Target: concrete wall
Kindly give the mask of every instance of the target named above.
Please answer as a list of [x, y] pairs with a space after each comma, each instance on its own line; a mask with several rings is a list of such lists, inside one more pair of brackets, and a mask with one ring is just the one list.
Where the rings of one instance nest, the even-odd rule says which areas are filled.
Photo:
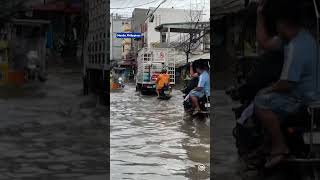
[[124, 23], [129, 23], [130, 25], [130, 20], [122, 18], [122, 17], [111, 16], [110, 18], [111, 22], [110, 27], [110, 32], [112, 40], [110, 42], [110, 56], [111, 60], [121, 61], [123, 52], [123, 39], [116, 38], [116, 33], [119, 32], [124, 32]]
[[121, 60], [122, 48], [122, 39], [120, 39], [116, 38], [116, 33], [118, 32], [122, 32], [122, 20], [112, 19], [114, 18], [110, 17], [111, 21], [110, 32], [112, 41], [111, 39], [110, 44], [110, 56], [111, 60]]
[[[148, 9], [145, 9], [135, 8], [132, 14], [132, 31], [135, 32], [141, 32], [141, 25], [145, 23], [144, 22], [147, 16]], [[135, 54], [139, 48], [140, 49], [142, 46], [142, 40], [138, 41], [134, 40], [132, 42], [132, 49]]]
[[[191, 10], [191, 16], [190, 14], [190, 10], [183, 9], [163, 8], [159, 8], [154, 14], [154, 20], [153, 22], [149, 22], [149, 18], [145, 23], [147, 24], [148, 31], [144, 34], [145, 36], [148, 47], [150, 47], [152, 43], [160, 43], [160, 32], [155, 31], [155, 27], [159, 26], [161, 24], [169, 23], [173, 23], [192, 22], [190, 18], [195, 18], [196, 14], [200, 12]], [[179, 33], [171, 33], [170, 36], [170, 40], [171, 42], [176, 41], [180, 38]], [[199, 21], [203, 21], [201, 17]]]

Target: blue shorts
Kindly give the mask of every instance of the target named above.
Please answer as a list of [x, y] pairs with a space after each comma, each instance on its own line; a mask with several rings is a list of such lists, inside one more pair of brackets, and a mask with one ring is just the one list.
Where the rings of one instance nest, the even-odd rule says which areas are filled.
[[288, 115], [298, 111], [301, 108], [302, 104], [301, 99], [289, 94], [270, 92], [272, 93], [265, 93], [261, 92], [256, 97], [254, 101], [254, 107], [259, 109], [266, 110], [270, 110], [275, 113], [281, 118], [279, 119], [285, 119]]
[[201, 98], [205, 96], [205, 92], [203, 89], [199, 91], [193, 90], [190, 92], [190, 96]]

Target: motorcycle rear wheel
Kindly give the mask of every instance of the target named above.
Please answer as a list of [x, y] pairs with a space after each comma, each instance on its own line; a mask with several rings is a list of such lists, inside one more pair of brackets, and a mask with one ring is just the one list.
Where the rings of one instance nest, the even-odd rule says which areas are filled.
[[300, 167], [300, 176], [301, 180], [320, 180], [320, 168], [313, 165], [314, 166], [308, 167], [310, 168], [305, 168], [305, 167], [304, 165], [301, 169]]

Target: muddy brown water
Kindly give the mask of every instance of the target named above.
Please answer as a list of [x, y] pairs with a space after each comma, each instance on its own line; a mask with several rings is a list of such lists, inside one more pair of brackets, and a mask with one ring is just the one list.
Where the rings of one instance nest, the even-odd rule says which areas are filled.
[[[110, 153], [111, 179], [167, 180], [171, 179], [176, 180], [184, 180], [188, 179], [195, 180], [209, 179], [210, 175], [209, 171], [210, 161], [210, 134], [209, 119], [202, 121], [194, 120], [184, 114], [182, 103], [183, 99], [181, 91], [173, 90], [173, 96], [169, 101], [159, 100], [154, 96], [144, 96], [135, 91], [135, 86], [131, 84], [126, 86], [124, 90], [111, 93], [110, 122]], [[203, 172], [198, 170], [198, 164], [205, 164], [206, 168]]]
[[91, 96], [86, 97], [81, 95], [82, 84], [81, 79], [81, 73], [66, 69], [55, 69], [49, 73], [48, 81], [43, 84], [32, 83], [25, 87], [19, 87], [1, 88], [0, 105], [0, 180], [13, 180], [17, 179], [32, 180], [42, 179], [51, 180], [98, 180], [107, 178], [107, 139], [106, 141], [107, 134], [106, 127], [108, 108], [104, 107], [96, 106], [96, 98]]

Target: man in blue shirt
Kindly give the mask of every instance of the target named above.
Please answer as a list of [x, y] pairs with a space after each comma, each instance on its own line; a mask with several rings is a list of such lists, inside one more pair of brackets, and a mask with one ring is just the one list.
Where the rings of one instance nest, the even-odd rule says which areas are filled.
[[210, 95], [210, 77], [208, 72], [208, 68], [206, 65], [200, 64], [199, 64], [196, 69], [198, 74], [200, 74], [199, 80], [197, 88], [196, 88], [190, 92], [190, 97], [192, 101], [194, 108], [194, 114], [201, 112], [201, 111], [198, 100], [203, 97], [205, 96], [209, 97]]
[[[256, 97], [254, 103], [255, 113], [262, 126], [266, 129], [270, 136], [271, 140], [271, 145], [270, 160], [266, 162], [265, 167], [269, 168], [274, 166], [284, 159], [289, 152], [289, 149], [286, 144], [280, 127], [281, 121], [285, 119], [290, 114], [298, 111], [302, 105], [306, 105], [314, 101], [318, 100], [318, 89], [316, 88], [317, 72], [316, 64], [318, 60], [317, 55], [318, 46], [315, 40], [309, 32], [303, 28], [299, 20], [300, 16], [299, 11], [299, 2], [296, 0], [282, 0], [277, 2], [270, 10], [276, 24], [278, 34], [282, 42], [285, 46], [284, 51], [284, 63], [280, 79], [270, 87], [261, 91]], [[264, 47], [279, 47], [279, 42], [273, 38], [268, 38], [265, 35], [261, 44], [268, 45]], [[258, 10], [258, 22], [261, 17], [261, 4]]]

